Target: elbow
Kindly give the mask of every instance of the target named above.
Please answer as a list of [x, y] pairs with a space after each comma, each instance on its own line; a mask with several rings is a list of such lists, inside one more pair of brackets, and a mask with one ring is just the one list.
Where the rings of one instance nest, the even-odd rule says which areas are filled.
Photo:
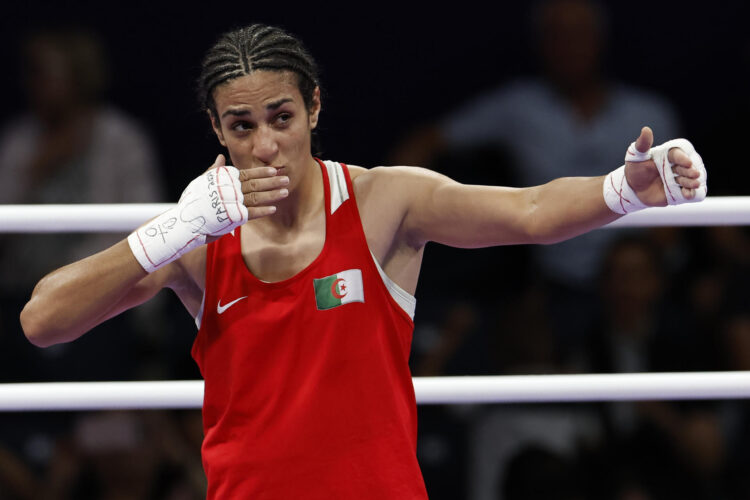
[[528, 204], [524, 220], [523, 231], [525, 243], [532, 244], [552, 244], [556, 242], [549, 232], [545, 219], [539, 213], [539, 208], [536, 200], [532, 198]]
[[45, 334], [45, 329], [42, 323], [33, 312], [33, 309], [28, 302], [21, 312], [20, 317], [20, 321], [24, 334], [29, 341], [29, 342], [38, 347], [47, 347], [52, 344], [47, 340], [47, 336]]
[[537, 198], [537, 193], [535, 190], [530, 193], [531, 195], [528, 201], [523, 225], [524, 229], [525, 243], [533, 244], [550, 245], [564, 241], [569, 238], [561, 228], [556, 217], [550, 215], [549, 212], [544, 212], [539, 205]]
[[33, 306], [33, 300], [28, 302], [21, 312], [20, 317], [20, 321], [24, 334], [30, 343], [41, 348], [48, 347], [64, 341], [60, 340], [62, 336], [60, 331], [55, 325], [54, 319], [45, 314]]

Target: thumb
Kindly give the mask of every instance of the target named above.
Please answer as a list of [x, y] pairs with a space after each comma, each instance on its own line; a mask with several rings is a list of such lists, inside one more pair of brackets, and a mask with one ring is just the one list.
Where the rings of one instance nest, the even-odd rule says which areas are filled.
[[635, 142], [635, 146], [638, 152], [643, 153], [647, 153], [651, 147], [653, 143], [653, 133], [649, 126], [644, 126], [641, 131], [639, 136]]
[[214, 162], [206, 171], [207, 172], [212, 169], [227, 165], [226, 164], [226, 160], [223, 154], [219, 154], [216, 158]]

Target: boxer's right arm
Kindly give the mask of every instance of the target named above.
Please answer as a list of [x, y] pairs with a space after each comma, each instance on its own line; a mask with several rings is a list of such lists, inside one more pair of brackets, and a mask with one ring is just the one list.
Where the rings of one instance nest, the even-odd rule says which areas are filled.
[[248, 220], [273, 214], [276, 208], [271, 204], [289, 195], [285, 187], [290, 180], [285, 176], [278, 176], [275, 167], [261, 167], [240, 171], [224, 164], [224, 157], [220, 155], [211, 168], [189, 184], [176, 206], [141, 226], [126, 239], [108, 249], [52, 272], [40, 281], [21, 314], [21, 323], [27, 338], [37, 346], [46, 346], [74, 340], [95, 326], [112, 317], [151, 298], [164, 287], [171, 287], [189, 309], [200, 286], [186, 269], [186, 260], [191, 267], [201, 266], [204, 260], [188, 258], [199, 254], [193, 251], [212, 239], [227, 233]]
[[41, 347], [74, 340], [98, 324], [115, 315], [148, 300], [164, 287], [182, 279], [179, 263], [170, 263], [149, 275], [138, 262], [130, 249], [127, 240], [123, 240], [108, 249], [52, 272], [43, 278], [36, 286], [29, 301], [21, 313], [20, 319], [24, 331], [30, 342]]

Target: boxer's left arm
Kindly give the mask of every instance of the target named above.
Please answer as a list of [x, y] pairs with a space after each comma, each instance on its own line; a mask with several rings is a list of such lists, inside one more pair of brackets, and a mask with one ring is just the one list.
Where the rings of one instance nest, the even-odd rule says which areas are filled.
[[[401, 231], [409, 245], [419, 247], [429, 240], [457, 247], [470, 248], [512, 244], [553, 243], [568, 239], [611, 222], [621, 216], [605, 199], [603, 185], [612, 176], [561, 178], [540, 186], [525, 188], [462, 185], [442, 175], [422, 169], [407, 167], [398, 167], [389, 173], [391, 197], [403, 200], [403, 215]], [[667, 204], [664, 185], [660, 173], [651, 159], [638, 158], [638, 162], [627, 162], [623, 171], [641, 206], [662, 206]], [[699, 187], [698, 173], [692, 166], [690, 158], [678, 149], [671, 149], [668, 153], [670, 162], [674, 163], [673, 173], [687, 200], [695, 195], [694, 190]], [[645, 127], [635, 144], [639, 152], [647, 153], [653, 141], [651, 130]]]

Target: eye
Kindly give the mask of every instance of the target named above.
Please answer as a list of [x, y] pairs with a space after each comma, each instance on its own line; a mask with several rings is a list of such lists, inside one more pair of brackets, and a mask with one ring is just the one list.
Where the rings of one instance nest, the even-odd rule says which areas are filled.
[[292, 118], [292, 114], [287, 112], [285, 112], [278, 114], [275, 118], [275, 123], [282, 126], [286, 125]]
[[252, 129], [252, 125], [250, 122], [241, 120], [240, 121], [234, 122], [231, 126], [230, 128], [235, 131], [241, 132], [243, 131], [247, 131]]

